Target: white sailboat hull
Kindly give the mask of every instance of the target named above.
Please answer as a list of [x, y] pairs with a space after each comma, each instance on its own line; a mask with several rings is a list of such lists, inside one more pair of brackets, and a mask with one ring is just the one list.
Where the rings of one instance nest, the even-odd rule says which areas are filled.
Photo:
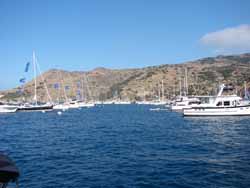
[[53, 106], [53, 109], [56, 110], [65, 110], [69, 109], [69, 105], [65, 104], [60, 104]]
[[87, 107], [86, 108], [94, 107], [96, 105], [93, 103], [87, 103], [81, 102], [83, 103], [78, 103], [78, 106], [81, 108]]
[[0, 108], [0, 113], [12, 113], [16, 112], [18, 108], [15, 106], [5, 105], [1, 105]]
[[37, 105], [39, 104], [35, 105], [29, 104], [24, 104], [26, 105], [22, 105], [18, 107], [18, 110], [21, 111], [51, 111], [53, 109], [53, 105], [49, 104]]
[[216, 108], [198, 108], [184, 109], [183, 111], [183, 115], [186, 116], [246, 116], [250, 115], [250, 106], [238, 106], [238, 107]]

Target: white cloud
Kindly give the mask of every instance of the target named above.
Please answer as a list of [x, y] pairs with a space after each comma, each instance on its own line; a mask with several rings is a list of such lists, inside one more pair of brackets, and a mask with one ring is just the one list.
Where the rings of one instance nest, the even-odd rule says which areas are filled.
[[215, 52], [219, 52], [219, 53], [223, 52], [227, 53], [228, 52], [240, 52], [249, 51], [250, 49], [250, 25], [244, 24], [246, 25], [240, 25], [236, 27], [227, 28], [222, 30], [205, 34], [200, 40], [200, 41], [203, 45], [208, 46], [214, 48]]

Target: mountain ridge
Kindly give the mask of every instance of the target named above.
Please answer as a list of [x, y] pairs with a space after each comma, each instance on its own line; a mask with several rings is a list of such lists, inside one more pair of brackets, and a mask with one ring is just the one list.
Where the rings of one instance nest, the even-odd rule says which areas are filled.
[[[203, 95], [214, 94], [217, 86], [222, 83], [232, 84], [235, 85], [239, 92], [241, 93], [244, 81], [250, 82], [250, 53], [243, 53], [245, 54], [233, 55], [221, 55], [214, 57], [208, 57], [177, 64], [165, 64], [154, 66], [150, 66], [142, 68], [118, 69], [110, 69], [102, 67], [98, 67], [90, 71], [69, 71], [56, 69], [52, 69], [45, 72], [37, 78], [37, 83], [38, 97], [39, 101], [47, 101], [48, 99], [42, 79], [43, 76], [46, 83], [50, 94], [53, 101], [64, 100], [63, 88], [67, 85], [69, 89], [65, 92], [69, 98], [76, 98], [76, 93], [80, 91], [81, 95], [87, 100], [103, 100], [119, 98], [123, 100], [154, 100], [158, 98], [159, 94], [166, 98], [171, 98], [180, 92], [179, 85], [181, 79], [183, 83], [185, 69], [187, 69], [188, 75], [188, 81], [189, 85], [188, 89], [190, 95]], [[20, 87], [0, 92], [3, 96], [0, 100], [11, 101], [18, 101], [23, 100], [32, 101], [34, 80], [32, 80], [25, 84], [23, 93], [19, 93]], [[53, 87], [55, 83], [58, 83], [59, 89]], [[164, 88], [164, 93], [158, 90], [163, 86]]]

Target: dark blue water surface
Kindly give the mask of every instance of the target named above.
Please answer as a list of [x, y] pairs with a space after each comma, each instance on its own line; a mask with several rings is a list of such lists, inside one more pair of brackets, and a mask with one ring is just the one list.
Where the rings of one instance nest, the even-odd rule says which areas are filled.
[[132, 187], [166, 188], [193, 187], [199, 188], [204, 187], [245, 187], [250, 187], [250, 117], [190, 118], [183, 118], [181, 114], [168, 111], [150, 111], [151, 106], [125, 105], [108, 105], [87, 109], [66, 111], [60, 116], [55, 112], [42, 113], [38, 112], [7, 114], [0, 114], [0, 150], [11, 157], [15, 161], [21, 172], [20, 183], [20, 188], [78, 188], [99, 187], [108, 188], [117, 187], [121, 188]]

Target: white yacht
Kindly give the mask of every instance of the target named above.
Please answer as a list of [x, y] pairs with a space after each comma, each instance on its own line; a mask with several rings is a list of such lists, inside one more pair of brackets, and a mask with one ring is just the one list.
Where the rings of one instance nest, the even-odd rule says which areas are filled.
[[89, 102], [79, 101], [78, 104], [79, 107], [82, 108], [90, 108], [95, 106], [95, 103], [91, 102]]
[[0, 113], [12, 113], [17, 111], [18, 107], [14, 105], [11, 105], [0, 103]]
[[82, 101], [74, 100], [72, 100], [64, 104], [65, 105], [70, 109], [77, 108], [87, 108], [94, 107], [95, 105], [95, 103], [89, 103]]
[[69, 109], [69, 105], [65, 103], [60, 103], [53, 106], [54, 111], [55, 110], [63, 110], [64, 111]]
[[220, 90], [216, 97], [210, 98], [209, 103], [203, 104], [198, 105], [189, 109], [184, 109], [183, 111], [183, 115], [186, 116], [233, 116], [246, 115], [250, 115], [250, 101], [248, 100], [244, 100], [240, 97], [236, 95], [222, 95], [224, 89], [228, 88], [223, 84], [220, 89]]
[[176, 111], [182, 111], [184, 109], [188, 109], [198, 105], [201, 103], [200, 99], [198, 97], [188, 96], [188, 83], [187, 68], [185, 68], [185, 76], [183, 82], [183, 88], [182, 85], [182, 80], [180, 77], [179, 88], [180, 93], [176, 100], [170, 105], [170, 109]]
[[182, 111], [184, 109], [188, 109], [198, 105], [201, 103], [199, 99], [195, 97], [192, 97], [182, 96], [178, 98], [177, 98], [175, 102], [170, 106], [171, 110], [178, 111]]

